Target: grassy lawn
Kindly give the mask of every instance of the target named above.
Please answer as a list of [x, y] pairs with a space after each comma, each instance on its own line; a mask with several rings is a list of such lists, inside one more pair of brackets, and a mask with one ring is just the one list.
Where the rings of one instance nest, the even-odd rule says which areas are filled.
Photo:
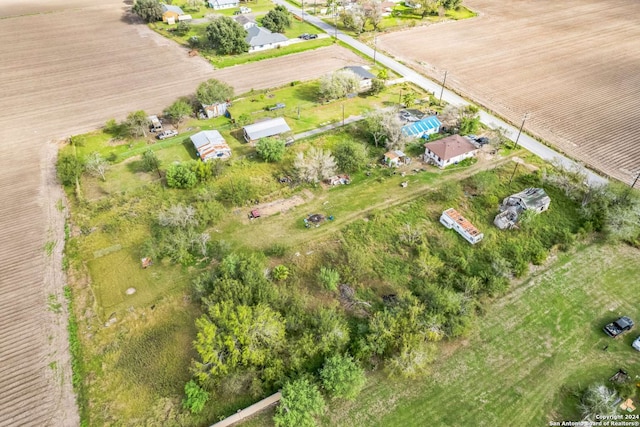
[[[621, 315], [628, 315], [634, 319], [640, 318], [640, 310], [631, 296], [640, 292], [640, 251], [625, 246], [611, 247], [598, 244], [580, 248], [574, 253], [560, 255], [547, 271], [541, 271], [526, 281], [515, 286], [506, 296], [485, 305], [486, 314], [481, 318], [468, 338], [446, 344], [441, 350], [441, 355], [428, 378], [409, 384], [374, 375], [357, 402], [332, 406], [324, 420], [323, 425], [360, 426], [422, 426], [422, 420], [429, 420], [429, 425], [446, 426], [543, 426], [550, 421], [579, 420], [574, 392], [579, 392], [595, 381], [604, 383], [620, 368], [626, 369], [632, 377], [639, 374], [638, 354], [629, 346], [638, 333], [631, 332], [618, 340], [609, 339], [601, 330], [604, 325]], [[601, 350], [609, 344], [608, 352]]]
[[246, 63], [259, 61], [263, 60], [311, 50], [331, 45], [334, 42], [329, 38], [322, 38], [289, 45], [280, 48], [251, 53], [246, 53], [238, 55], [212, 56], [205, 53], [205, 55], [216, 68], [223, 68]]

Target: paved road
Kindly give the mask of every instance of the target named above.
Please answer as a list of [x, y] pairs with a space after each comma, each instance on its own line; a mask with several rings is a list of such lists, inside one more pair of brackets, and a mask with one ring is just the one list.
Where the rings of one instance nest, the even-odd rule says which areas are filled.
[[[425, 77], [388, 56], [374, 50], [365, 44], [341, 32], [331, 25], [314, 16], [304, 13], [304, 19], [331, 35], [336, 35], [338, 39], [371, 58], [375, 57], [376, 61], [382, 64], [418, 86], [439, 96], [442, 86]], [[605, 184], [607, 179], [585, 168], [581, 165], [541, 143], [522, 132], [518, 140], [519, 145], [536, 155], [549, 162], [558, 163], [569, 169], [577, 168], [586, 174], [588, 182], [596, 185]], [[480, 111], [481, 122], [490, 127], [501, 127], [506, 129], [506, 136], [515, 141], [518, 134], [518, 128], [485, 111]], [[442, 99], [451, 104], [458, 106], [470, 105], [469, 101], [446, 89], [442, 92]], [[272, 0], [277, 4], [283, 5], [293, 13], [302, 17], [301, 10], [288, 4], [285, 0]]]

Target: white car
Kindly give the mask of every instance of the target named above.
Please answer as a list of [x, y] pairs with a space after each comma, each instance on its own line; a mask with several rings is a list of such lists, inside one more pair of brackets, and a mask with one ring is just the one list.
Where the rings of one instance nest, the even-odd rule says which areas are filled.
[[632, 347], [638, 351], [640, 351], [640, 336], [633, 341], [632, 346]]
[[178, 132], [175, 130], [165, 130], [157, 135], [157, 138], [161, 140], [163, 140], [178, 135]]

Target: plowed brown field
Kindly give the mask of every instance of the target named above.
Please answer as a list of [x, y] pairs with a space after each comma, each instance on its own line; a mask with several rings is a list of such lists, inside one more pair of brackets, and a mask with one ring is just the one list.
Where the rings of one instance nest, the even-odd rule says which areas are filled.
[[2, 26], [0, 33], [0, 382], [0, 426], [35, 425], [65, 426], [79, 424], [71, 390], [64, 314], [48, 308], [50, 295], [60, 303], [65, 279], [60, 269], [63, 244], [63, 215], [56, 206], [63, 196], [55, 181], [55, 141], [99, 126], [112, 117], [122, 119], [129, 112], [141, 109], [158, 113], [178, 97], [192, 93], [200, 81], [214, 77], [230, 82], [238, 93], [254, 88], [259, 89], [317, 77], [326, 72], [361, 60], [351, 52], [336, 46], [253, 64], [215, 71], [201, 58], [189, 58], [184, 49], [150, 31], [146, 26], [133, 24], [126, 12], [128, 6], [120, 0], [93, 1], [89, 0], [23, 2], [7, 0], [0, 7]]
[[524, 127], [573, 157], [596, 169], [630, 184], [634, 171], [640, 171], [640, 28], [640, 3], [635, 0], [578, 0], [556, 1], [494, 0], [465, 0], [465, 4], [481, 14], [478, 18], [417, 28], [378, 37], [377, 46], [438, 80], [448, 71], [447, 85], [519, 125], [526, 111], [531, 113]]

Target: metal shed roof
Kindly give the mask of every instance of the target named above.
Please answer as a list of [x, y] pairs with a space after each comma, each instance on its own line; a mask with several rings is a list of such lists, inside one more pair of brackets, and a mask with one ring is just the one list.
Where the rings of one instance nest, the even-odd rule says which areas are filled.
[[351, 71], [358, 76], [361, 80], [370, 79], [374, 79], [376, 75], [374, 75], [362, 66], [347, 66], [342, 69]]
[[184, 15], [184, 13], [182, 9], [180, 7], [172, 5], [162, 4], [162, 9], [163, 13], [166, 12], [173, 12], [178, 14], [179, 15]]
[[420, 120], [403, 126], [402, 131], [404, 135], [419, 137], [424, 133], [430, 131], [434, 129], [438, 129], [442, 124], [436, 116], [430, 116]]
[[279, 117], [273, 119], [267, 120], [250, 125], [244, 127], [245, 139], [251, 141], [280, 134], [291, 131], [291, 129], [283, 118]]

